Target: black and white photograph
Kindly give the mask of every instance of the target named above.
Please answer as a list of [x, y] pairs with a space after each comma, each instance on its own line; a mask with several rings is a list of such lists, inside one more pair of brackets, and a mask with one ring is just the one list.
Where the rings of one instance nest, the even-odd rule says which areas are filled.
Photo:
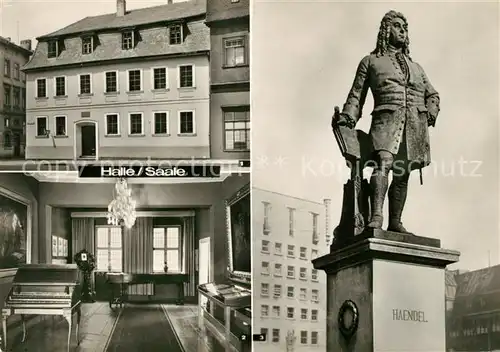
[[2, 252], [0, 274], [0, 289], [2, 313], [2, 351], [170, 351], [174, 352], [251, 351], [251, 343], [250, 205], [250, 173], [222, 170], [218, 176], [179, 178], [110, 178], [79, 177], [78, 172], [0, 173], [0, 185], [2, 229]]
[[2, 72], [0, 76], [0, 160], [3, 168], [19, 169], [25, 160], [70, 166], [99, 161], [161, 160], [224, 161], [229, 164], [250, 159], [250, 133], [249, 0], [228, 1], [224, 0], [160, 0], [26, 1], [1, 0], [0, 5], [0, 51]]
[[253, 281], [254, 333], [266, 334], [265, 341], [258, 342], [258, 351], [433, 351], [500, 351], [500, 330], [498, 290], [500, 284], [499, 221], [499, 5], [497, 1], [473, 2], [376, 2], [258, 0], [252, 1], [252, 165]]

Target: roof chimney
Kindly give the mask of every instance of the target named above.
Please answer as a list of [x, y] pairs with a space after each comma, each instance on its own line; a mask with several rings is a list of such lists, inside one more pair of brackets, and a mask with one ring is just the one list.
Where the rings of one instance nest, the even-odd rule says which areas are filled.
[[32, 41], [29, 39], [25, 39], [27, 40], [21, 40], [20, 42], [20, 46], [27, 50], [31, 51], [32, 49]]
[[125, 16], [126, 12], [126, 0], [117, 0], [117, 13], [116, 13], [118, 17], [122, 17]]

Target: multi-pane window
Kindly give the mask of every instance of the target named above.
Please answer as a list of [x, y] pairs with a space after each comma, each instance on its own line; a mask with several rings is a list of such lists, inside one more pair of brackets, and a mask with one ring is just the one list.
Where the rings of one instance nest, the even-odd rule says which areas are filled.
[[307, 248], [305, 247], [300, 247], [300, 259], [307, 259]]
[[181, 24], [174, 24], [176, 25], [171, 25], [169, 28], [169, 41], [170, 45], [182, 44], [183, 34], [183, 29]]
[[93, 38], [90, 36], [86, 37], [83, 37], [82, 40], [82, 54], [89, 54], [93, 52]]
[[139, 91], [143, 90], [142, 89], [141, 78], [141, 70], [132, 70], [128, 71], [128, 81], [129, 87], [128, 87], [130, 92]]
[[129, 115], [130, 131], [130, 135], [142, 135], [143, 133], [143, 117], [142, 113], [132, 113]]
[[287, 269], [287, 277], [290, 278], [294, 278], [295, 276], [295, 270], [294, 266], [288, 266]]
[[290, 257], [294, 257], [295, 250], [295, 246], [293, 245], [288, 245], [287, 248], [287, 256]]
[[7, 84], [4, 84], [4, 106], [7, 106], [5, 107], [10, 108], [11, 104], [12, 104], [11, 99], [11, 86]]
[[307, 268], [305, 268], [301, 267], [300, 270], [300, 279], [305, 280], [307, 275]]
[[230, 67], [241, 65], [244, 65], [246, 60], [245, 45], [245, 37], [240, 37], [236, 38], [225, 39], [224, 43], [225, 53], [225, 66]]
[[47, 96], [47, 88], [46, 79], [37, 79], [37, 98], [46, 98]]
[[157, 90], [158, 89], [166, 89], [167, 87], [167, 69], [165, 68], [154, 68], [153, 71], [153, 89]]
[[263, 202], [264, 210], [263, 233], [267, 235], [270, 231], [270, 216], [271, 204], [267, 202]]
[[261, 305], [261, 316], [263, 317], [267, 317], [269, 314], [269, 306], [267, 305]]
[[13, 105], [15, 109], [21, 109], [21, 89], [18, 87], [13, 87]]
[[123, 267], [122, 262], [122, 231], [121, 227], [96, 227], [96, 238], [97, 236], [96, 245], [96, 265], [98, 271], [102, 271], [121, 272]]
[[311, 272], [311, 277], [312, 281], [318, 281], [318, 273], [317, 269], [312, 269]]
[[268, 328], [261, 328], [260, 331], [261, 334], [267, 336], [268, 334]]
[[295, 220], [295, 209], [291, 208], [288, 208], [289, 214], [289, 236], [294, 236]]
[[278, 343], [280, 340], [280, 330], [278, 329], [272, 329], [272, 342], [274, 343]]
[[194, 115], [193, 111], [182, 111], [180, 112], [179, 113], [179, 134], [194, 134], [195, 132]]
[[48, 44], [48, 58], [53, 58], [58, 56], [58, 49], [59, 43], [56, 41], [49, 41]]
[[66, 116], [56, 116], [55, 118], [56, 136], [66, 136]]
[[287, 289], [287, 297], [290, 298], [294, 298], [295, 293], [294, 288], [293, 286], [288, 286]]
[[250, 106], [242, 106], [238, 107], [224, 108], [224, 120], [225, 142], [225, 150], [250, 150]]
[[4, 59], [4, 74], [5, 76], [10, 77], [11, 73], [11, 63], [9, 59]]
[[314, 331], [312, 331], [311, 334], [311, 344], [313, 345], [317, 345], [318, 343], [318, 332]]
[[194, 70], [193, 65], [183, 65], [179, 66], [179, 87], [182, 88], [190, 88], [194, 87]]
[[106, 135], [118, 135], [119, 133], [119, 121], [118, 114], [107, 114], [106, 117]]
[[314, 259], [318, 257], [318, 250], [314, 249], [312, 249], [311, 252], [311, 259]]
[[287, 307], [287, 318], [293, 319], [294, 317], [294, 308], [292, 307]]
[[301, 319], [303, 320], [307, 320], [308, 316], [308, 310], [306, 308], [302, 308], [301, 311]]
[[305, 288], [300, 288], [300, 292], [299, 296], [300, 300], [306, 300], [307, 298], [307, 289]]
[[58, 96], [65, 96], [66, 94], [66, 80], [64, 76], [60, 76], [62, 77], [56, 77], [55, 80], [55, 95]]
[[19, 80], [20, 78], [20, 65], [18, 63], [14, 63], [14, 67], [13, 76], [14, 79]]
[[273, 306], [272, 309], [272, 313], [273, 317], [278, 318], [280, 317], [280, 306]]
[[280, 284], [275, 284], [274, 287], [274, 297], [277, 298], [281, 297], [282, 287]]
[[25, 109], [26, 107], [26, 90], [27, 89], [23, 88], [21, 90], [21, 105], [22, 109]]
[[134, 35], [133, 31], [128, 31], [123, 33], [122, 34], [122, 49], [124, 50], [128, 50], [133, 48], [134, 46]]
[[114, 93], [118, 92], [118, 79], [117, 72], [115, 71], [105, 72], [105, 92], [108, 93]]
[[269, 262], [263, 262], [261, 263], [262, 267], [262, 274], [267, 275], [269, 275]]
[[282, 264], [279, 263], [275, 263], [274, 268], [274, 275], [277, 276], [282, 276]]
[[154, 115], [154, 134], [168, 134], [168, 116], [166, 112], [155, 112]]
[[311, 312], [311, 320], [313, 321], [317, 321], [318, 319], [318, 310], [314, 309], [312, 309]]
[[163, 272], [166, 264], [168, 267], [168, 271], [177, 272], [182, 272], [181, 257], [181, 242], [180, 227], [158, 227], [154, 228], [153, 237], [153, 268], [154, 272]]
[[269, 294], [269, 284], [267, 283], [261, 283], [261, 295], [264, 296], [268, 296]]
[[318, 302], [319, 300], [319, 291], [316, 289], [312, 289], [311, 292], [311, 300], [314, 302]]
[[313, 239], [313, 243], [316, 244], [317, 244], [319, 240], [318, 227], [318, 214], [312, 213], [312, 221]]
[[46, 136], [47, 126], [47, 117], [37, 117], [36, 124], [37, 136]]
[[92, 89], [91, 84], [91, 75], [89, 74], [84, 74], [80, 75], [80, 94], [91, 94]]
[[267, 253], [269, 252], [269, 241], [265, 240], [262, 240], [261, 247], [261, 251]]
[[300, 331], [300, 343], [303, 344], [307, 344], [307, 331]]
[[275, 252], [273, 252], [277, 255], [282, 255], [282, 243], [276, 242], [275, 245]]

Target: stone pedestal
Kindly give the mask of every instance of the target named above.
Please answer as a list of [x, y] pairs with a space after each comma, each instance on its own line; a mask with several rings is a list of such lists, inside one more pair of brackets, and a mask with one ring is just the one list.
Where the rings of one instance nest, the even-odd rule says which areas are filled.
[[[379, 230], [371, 230], [354, 237], [339, 248], [332, 247], [330, 254], [313, 260], [314, 267], [327, 273], [327, 351], [348, 352], [368, 351], [381, 352], [394, 352], [399, 351], [412, 352], [445, 351], [445, 266], [458, 261], [460, 253], [440, 248], [440, 240]], [[346, 338], [339, 328], [339, 310], [347, 300], [353, 301], [358, 313], [358, 326], [352, 336]]]

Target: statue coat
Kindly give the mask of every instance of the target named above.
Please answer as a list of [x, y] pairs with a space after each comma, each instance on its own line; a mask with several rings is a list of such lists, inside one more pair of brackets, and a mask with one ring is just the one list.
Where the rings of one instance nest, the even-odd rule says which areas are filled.
[[[439, 95], [430, 82], [421, 66], [409, 58], [405, 57], [409, 71], [408, 76], [403, 72], [397, 60], [394, 52], [388, 52], [379, 56], [372, 54], [364, 57], [358, 66], [355, 78], [342, 112], [356, 122], [360, 119], [368, 90], [371, 90], [374, 100], [374, 105], [370, 135], [375, 151], [386, 150], [409, 163], [410, 171], [427, 166], [431, 162], [428, 126], [433, 126], [439, 111]], [[405, 154], [401, 156], [400, 145], [405, 145]]]

